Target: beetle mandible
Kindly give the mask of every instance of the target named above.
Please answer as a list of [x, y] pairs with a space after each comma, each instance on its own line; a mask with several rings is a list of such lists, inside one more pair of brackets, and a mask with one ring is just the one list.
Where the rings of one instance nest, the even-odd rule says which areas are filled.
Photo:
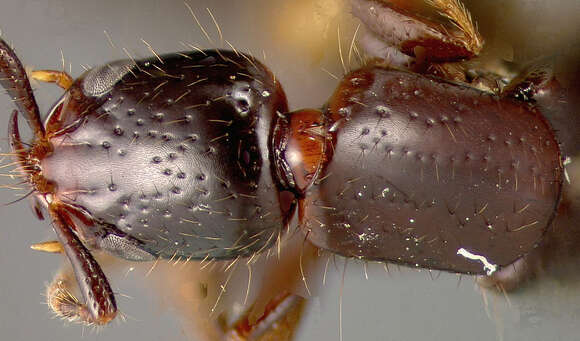
[[[180, 96], [175, 97], [178, 98]], [[364, 130], [361, 131], [364, 132]], [[114, 129], [113, 128], [113, 130], [114, 130]], [[361, 135], [362, 135], [362, 134], [361, 133]]]

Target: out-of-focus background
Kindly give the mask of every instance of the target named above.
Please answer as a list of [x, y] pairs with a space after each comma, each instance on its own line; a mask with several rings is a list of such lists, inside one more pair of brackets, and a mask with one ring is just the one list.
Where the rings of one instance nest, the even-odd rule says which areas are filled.
[[[113, 59], [127, 58], [125, 48], [134, 58], [152, 55], [142, 38], [160, 54], [187, 49], [181, 42], [203, 47], [219, 46], [219, 35], [206, 8], [210, 9], [219, 24], [225, 38], [237, 48], [256, 56], [268, 65], [285, 88], [291, 108], [322, 106], [338, 82], [331, 74], [339, 76], [343, 72], [337, 46], [339, 24], [343, 50], [348, 49], [356, 23], [341, 0], [212, 0], [188, 2], [215, 42], [208, 42], [182, 1], [125, 0], [92, 2], [69, 0], [3, 0], [0, 6], [0, 26], [4, 39], [12, 43], [24, 63], [35, 68], [62, 68], [61, 53], [73, 77], [81, 75], [84, 66], [95, 66]], [[490, 293], [483, 295], [471, 277], [390, 266], [388, 274], [379, 264], [368, 264], [366, 278], [363, 264], [351, 260], [346, 269], [342, 299], [342, 329], [345, 340], [580, 340], [580, 282], [564, 278], [545, 278], [507, 297]], [[150, 265], [121, 263], [105, 268], [118, 295], [118, 304], [127, 317], [126, 321], [101, 329], [85, 328], [53, 319], [44, 302], [42, 292], [62, 262], [61, 256], [38, 253], [29, 249], [30, 244], [54, 238], [49, 223], [36, 221], [26, 200], [0, 209], [0, 340], [77, 340], [191, 340], [191, 328], [183, 327], [180, 311], [176, 309], [156, 271], [149, 277], [144, 276]], [[525, 61], [540, 55], [563, 52], [579, 42], [580, 24], [580, 3], [575, 0], [545, 0], [473, 1], [466, 2], [494, 53], [508, 60]], [[325, 286], [318, 289], [320, 296], [311, 298], [297, 340], [339, 340], [339, 301], [344, 259], [330, 260]], [[38, 85], [36, 95], [42, 112], [46, 112], [62, 91], [54, 86]], [[12, 107], [7, 95], [0, 98], [1, 122], [7, 122]], [[1, 189], [0, 204], [12, 201], [27, 191]], [[2, 140], [2, 153], [8, 149], [7, 140]], [[3, 184], [12, 183], [8, 178], [1, 180]], [[164, 277], [172, 272], [163, 270]], [[104, 31], [111, 37], [113, 47]]]

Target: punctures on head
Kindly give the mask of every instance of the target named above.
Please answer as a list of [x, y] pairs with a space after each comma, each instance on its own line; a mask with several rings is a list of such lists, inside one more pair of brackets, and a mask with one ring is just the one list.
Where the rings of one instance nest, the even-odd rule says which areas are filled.
[[151, 114], [151, 120], [155, 122], [163, 122], [163, 121], [165, 117], [165, 113], [161, 112], [159, 112]]
[[[212, 206], [237, 200], [249, 190], [249, 194], [261, 188], [256, 181], [248, 181], [248, 184], [234, 190], [232, 185], [240, 182], [231, 180], [232, 175], [227, 173], [219, 174], [213, 166], [190, 162], [192, 157], [203, 156], [202, 163], [213, 162], [223, 163], [224, 157], [231, 151], [235, 157], [234, 140], [239, 139], [245, 152], [238, 163], [246, 165], [237, 176], [250, 177], [261, 174], [270, 175], [262, 166], [263, 151], [258, 148], [255, 139], [263, 137], [257, 129], [259, 120], [268, 120], [260, 110], [270, 110], [270, 105], [286, 105], [280, 99], [280, 90], [278, 85], [268, 89], [270, 79], [258, 78], [264, 76], [256, 74], [233, 80], [240, 83], [238, 95], [242, 96], [237, 104], [233, 103], [235, 113], [247, 114], [247, 120], [240, 116], [238, 120], [219, 116], [223, 110], [229, 110], [222, 99], [214, 101], [214, 97], [204, 95], [205, 88], [214, 86], [212, 82], [220, 78], [208, 75], [224, 72], [218, 68], [207, 68], [208, 76], [203, 78], [212, 80], [195, 83], [196, 93], [173, 92], [172, 88], [174, 80], [161, 81], [161, 88], [158, 82], [149, 89], [136, 89], [143, 86], [138, 84], [131, 85], [134, 93], [140, 94], [139, 99], [132, 99], [131, 92], [123, 90], [124, 99], [115, 106], [107, 107], [110, 117], [110, 136], [107, 140], [116, 151], [125, 149], [126, 155], [111, 154], [113, 163], [122, 156], [126, 159], [125, 163], [132, 164], [132, 160], [139, 159], [138, 147], [149, 142], [141, 137], [147, 135], [152, 142], [164, 150], [146, 158], [149, 162], [146, 167], [155, 166], [162, 178], [144, 183], [145, 190], [151, 198], [161, 203], [175, 196], [188, 195], [193, 188], [195, 196], [205, 197], [216, 202]], [[114, 166], [113, 177], [118, 182], [126, 177]], [[215, 217], [219, 218], [219, 210], [209, 206], [207, 208]], [[228, 212], [229, 216], [245, 216], [227, 208], [222, 212]], [[124, 193], [131, 190], [123, 185], [116, 192]], [[116, 88], [109, 95], [111, 103], [115, 102], [115, 94]], [[188, 74], [182, 71], [181, 81], [187, 81]], [[254, 201], [257, 197], [254, 193], [244, 199]], [[191, 183], [184, 183], [190, 175], [196, 180]], [[132, 126], [133, 134], [127, 134], [126, 126]], [[173, 110], [179, 106], [186, 108], [185, 112]], [[286, 111], [286, 107], [278, 107], [272, 111]], [[191, 133], [191, 126], [202, 132]], [[133, 174], [139, 174], [139, 167], [135, 167]], [[199, 128], [209, 124], [211, 130]], [[135, 230], [134, 224], [128, 224], [134, 227], [132, 233], [142, 233]], [[274, 186], [264, 186], [264, 191]], [[240, 131], [246, 136], [235, 135]], [[243, 128], [245, 124], [249, 124], [251, 128]], [[240, 73], [250, 74], [254, 72], [245, 71]], [[158, 102], [160, 109], [154, 109]], [[146, 93], [150, 93], [146, 98], [142, 95]], [[169, 106], [166, 99], [172, 100]], [[172, 74], [168, 68], [165, 73]], [[130, 219], [130, 215], [126, 215], [126, 220]]]
[[120, 126], [116, 126], [113, 130], [113, 134], [118, 137], [120, 137], [124, 135], [124, 131]]

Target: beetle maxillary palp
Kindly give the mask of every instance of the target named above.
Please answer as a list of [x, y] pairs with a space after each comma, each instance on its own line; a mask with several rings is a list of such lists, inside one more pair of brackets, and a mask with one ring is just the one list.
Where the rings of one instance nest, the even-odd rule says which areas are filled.
[[45, 82], [54, 83], [63, 89], [66, 90], [72, 85], [73, 81], [72, 77], [65, 72], [61, 71], [51, 70], [35, 70], [30, 73], [30, 77], [35, 80]]

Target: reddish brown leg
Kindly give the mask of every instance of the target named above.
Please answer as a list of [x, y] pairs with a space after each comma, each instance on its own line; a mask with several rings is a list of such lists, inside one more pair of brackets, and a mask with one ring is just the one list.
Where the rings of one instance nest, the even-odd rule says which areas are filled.
[[[441, 78], [459, 82], [472, 82], [466, 75], [466, 67], [463, 62], [477, 56], [483, 48], [483, 41], [470, 14], [460, 0], [387, 0], [383, 1], [351, 0], [353, 15], [361, 19], [366, 29], [362, 33], [359, 42], [368, 57], [377, 57], [382, 60], [388, 65], [410, 70], [417, 73], [434, 75]], [[489, 85], [482, 84], [483, 90], [488, 90]], [[491, 80], [495, 83], [495, 77]]]
[[[379, 50], [389, 53], [393, 50], [385, 49], [387, 46], [395, 49], [410, 57], [437, 63], [462, 60], [474, 57], [480, 52], [483, 42], [469, 13], [460, 0], [432, 0], [416, 1], [400, 0], [378, 1], [351, 0], [353, 14], [360, 19], [374, 37], [373, 42], [381, 41], [384, 45]], [[372, 46], [364, 46], [366, 52], [372, 56], [389, 59], [388, 56], [375, 54]]]
[[310, 275], [319, 258], [318, 249], [311, 244], [299, 233], [294, 236], [288, 236], [282, 243], [280, 259], [274, 254], [267, 262], [259, 292], [252, 306], [248, 308], [241, 318], [228, 329], [226, 335], [226, 340], [258, 340], [262, 341], [271, 340], [292, 340], [301, 318], [306, 302], [305, 298], [311, 295], [309, 287], [316, 290], [318, 281]]
[[72, 289], [75, 284], [75, 279], [71, 268], [67, 266], [64, 266], [56, 275], [46, 290], [47, 303], [51, 310], [59, 317], [71, 322], [82, 321], [86, 321], [91, 318], [88, 310], [75, 296]]
[[71, 228], [59, 212], [57, 207], [52, 207], [50, 211], [53, 221], [53, 226], [59, 240], [72, 266], [80, 290], [85, 300], [85, 304], [80, 303], [70, 292], [67, 288], [70, 281], [65, 278], [57, 277], [50, 287], [48, 293], [49, 305], [56, 314], [68, 320], [89, 324], [103, 325], [115, 318], [117, 311], [115, 298], [106, 277], [93, 257], [74, 233]]
[[300, 321], [301, 315], [305, 305], [305, 299], [299, 296], [287, 293], [282, 293], [271, 300], [266, 307], [263, 315], [256, 321], [252, 323], [247, 312], [226, 335], [226, 340], [237, 340], [241, 341], [250, 340], [292, 340], [297, 325]]

